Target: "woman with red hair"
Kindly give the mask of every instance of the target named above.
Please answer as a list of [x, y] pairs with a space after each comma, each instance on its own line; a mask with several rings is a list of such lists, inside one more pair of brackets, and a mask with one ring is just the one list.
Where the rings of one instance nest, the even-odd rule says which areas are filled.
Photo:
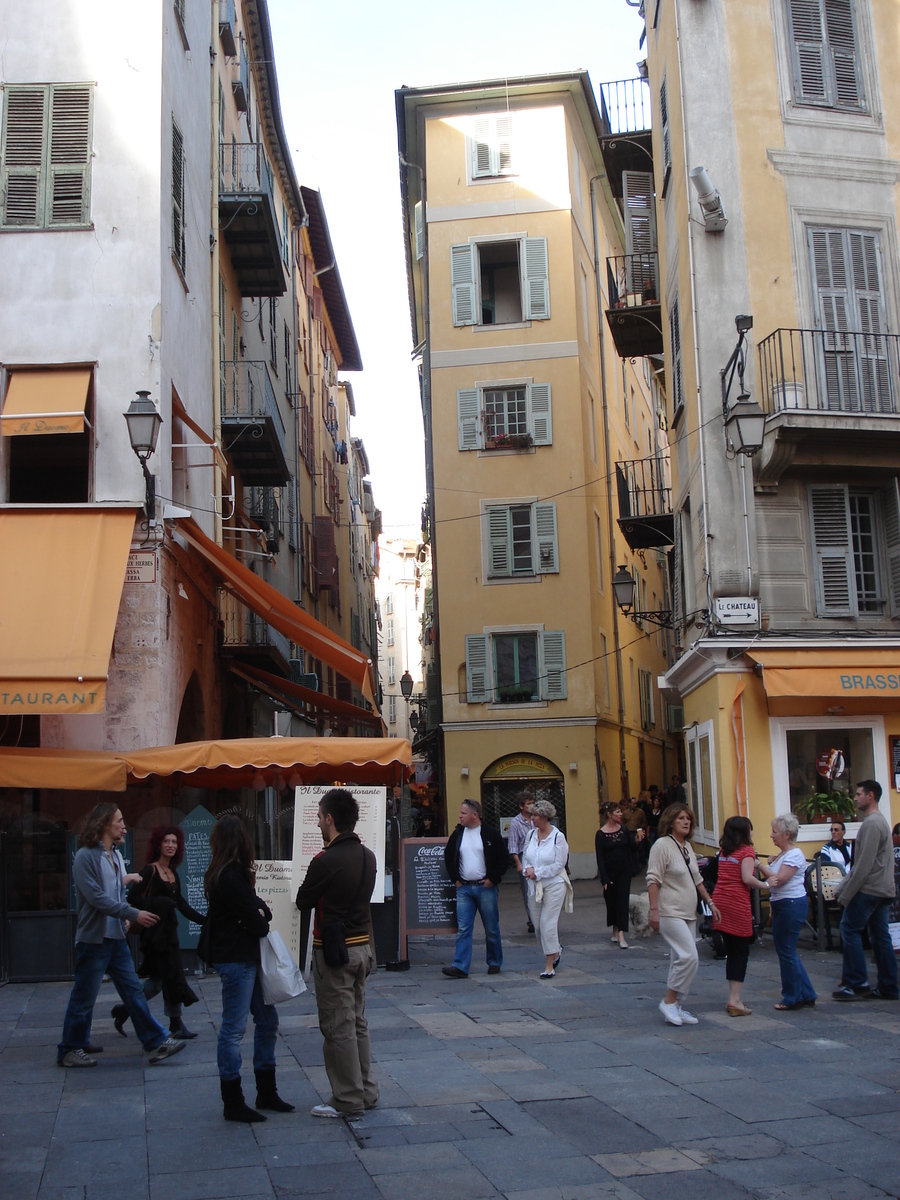
[[[205, 917], [190, 906], [181, 894], [180, 883], [176, 870], [184, 856], [184, 840], [182, 830], [176, 825], [161, 825], [152, 829], [147, 852], [147, 864], [141, 873], [140, 882], [132, 884], [127, 900], [134, 907], [154, 912], [161, 919], [152, 928], [141, 929], [140, 940], [142, 960], [138, 973], [144, 980], [143, 991], [148, 1000], [162, 991], [171, 1035], [183, 1040], [197, 1037], [183, 1024], [182, 1007], [197, 1002], [198, 997], [186, 981], [181, 958], [176, 911], [197, 924], [203, 924]], [[123, 1036], [128, 1014], [125, 1004], [117, 1004], [111, 1009], [116, 1029]]]

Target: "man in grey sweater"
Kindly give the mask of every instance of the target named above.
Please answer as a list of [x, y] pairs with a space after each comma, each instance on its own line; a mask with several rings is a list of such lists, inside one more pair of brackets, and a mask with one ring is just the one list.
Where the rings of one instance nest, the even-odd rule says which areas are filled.
[[[875, 780], [865, 780], [856, 787], [855, 801], [862, 823], [856, 840], [851, 873], [840, 883], [837, 898], [844, 911], [840, 926], [843, 954], [843, 983], [833, 994], [834, 1000], [847, 1001], [869, 998], [897, 1001], [898, 997], [898, 970], [888, 926], [888, 911], [895, 894], [893, 848], [889, 823], [877, 808], [883, 789]], [[864, 927], [868, 929], [877, 969], [877, 987], [869, 987], [866, 962], [861, 935]]]

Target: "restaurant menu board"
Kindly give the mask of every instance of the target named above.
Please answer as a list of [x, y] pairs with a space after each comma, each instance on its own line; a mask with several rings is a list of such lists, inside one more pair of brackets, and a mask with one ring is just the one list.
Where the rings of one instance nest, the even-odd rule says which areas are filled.
[[900, 737], [895, 736], [891, 736], [889, 740], [890, 746], [892, 781], [894, 789], [900, 791]]
[[301, 954], [300, 939], [300, 914], [295, 903], [295, 892], [293, 888], [292, 864], [291, 860], [263, 860], [256, 863], [255, 891], [273, 913], [269, 930], [280, 933], [294, 960], [299, 967]]
[[448, 839], [403, 839], [401, 846], [401, 938], [404, 957], [408, 957], [407, 940], [409, 934], [428, 934], [453, 933], [457, 930], [456, 907], [456, 887], [447, 874], [444, 863], [444, 849]]
[[[331, 790], [330, 786], [300, 786], [295, 789], [294, 834], [293, 841], [293, 890], [295, 895], [304, 879], [310, 863], [323, 849], [322, 835], [317, 823], [319, 801], [326, 792]], [[375, 853], [377, 869], [375, 886], [371, 899], [372, 903], [384, 903], [385, 884], [386, 787], [349, 787], [358, 804], [360, 815], [355, 831], [364, 845]]]
[[[183, 861], [177, 869], [183, 897], [191, 907], [204, 914], [207, 910], [207, 901], [204, 890], [204, 878], [211, 856], [208, 838], [217, 818], [199, 804], [180, 823], [185, 845]], [[199, 940], [200, 926], [178, 913], [179, 940], [182, 948], [195, 949]]]

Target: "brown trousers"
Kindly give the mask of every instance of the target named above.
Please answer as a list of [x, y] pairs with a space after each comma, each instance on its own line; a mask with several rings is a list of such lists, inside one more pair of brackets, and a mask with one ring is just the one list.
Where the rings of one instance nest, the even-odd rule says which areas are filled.
[[365, 987], [367, 976], [376, 967], [370, 944], [348, 946], [349, 963], [339, 967], [329, 967], [320, 948], [313, 949], [313, 973], [320, 1031], [324, 1039], [323, 1053], [325, 1069], [332, 1089], [331, 1104], [340, 1112], [357, 1114], [377, 1104], [379, 1091], [371, 1073], [371, 1048], [365, 1013]]

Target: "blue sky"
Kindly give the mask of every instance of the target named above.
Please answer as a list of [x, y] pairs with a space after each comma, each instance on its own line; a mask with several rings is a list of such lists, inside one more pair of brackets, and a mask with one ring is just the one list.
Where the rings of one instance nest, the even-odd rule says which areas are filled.
[[364, 439], [371, 466], [376, 505], [382, 508], [386, 535], [416, 534], [424, 491], [424, 453], [416, 376], [410, 360], [411, 343], [402, 234], [394, 100], [395, 88], [587, 68], [596, 91], [602, 81], [635, 77], [642, 21], [625, 0], [568, 0], [556, 6], [534, 0], [456, 0], [452, 3], [340, 0], [318, 5], [288, 0], [269, 0], [285, 129], [300, 182], [321, 191], [365, 370], [352, 377], [358, 413], [353, 431]]

